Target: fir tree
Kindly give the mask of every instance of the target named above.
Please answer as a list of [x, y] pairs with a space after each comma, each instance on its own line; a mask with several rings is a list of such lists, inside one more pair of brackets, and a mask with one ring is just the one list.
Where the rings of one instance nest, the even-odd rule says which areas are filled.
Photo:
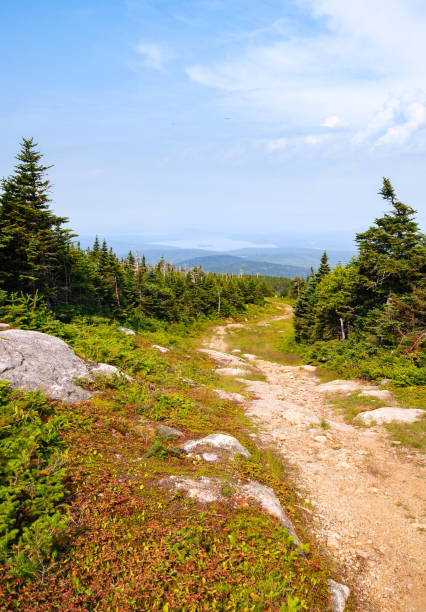
[[391, 204], [391, 210], [382, 217], [375, 220], [375, 224], [365, 232], [356, 234], [356, 239], [359, 249], [359, 255], [355, 260], [359, 270], [361, 285], [360, 290], [369, 305], [377, 305], [386, 301], [392, 293], [399, 295], [412, 291], [417, 281], [421, 279], [426, 272], [426, 245], [425, 236], [420, 233], [418, 225], [413, 219], [416, 212], [410, 207], [397, 200], [395, 192], [389, 180], [384, 177], [382, 189], [378, 193]]
[[68, 264], [67, 259], [69, 253], [71, 232], [60, 227], [69, 219], [54, 215], [49, 206], [50, 199], [48, 195], [50, 183], [45, 174], [50, 167], [42, 164], [42, 155], [36, 150], [37, 144], [31, 139], [23, 139], [20, 152], [17, 156], [18, 163], [12, 175], [2, 181], [2, 192], [0, 197], [0, 283], [2, 288], [11, 291], [24, 291], [29, 293], [42, 292], [48, 299], [54, 297], [58, 289], [57, 285], [67, 284], [67, 279], [63, 278]]
[[320, 265], [316, 274], [316, 277], [319, 282], [324, 276], [325, 276], [330, 273], [330, 267], [328, 263], [328, 257], [326, 251], [324, 251], [320, 261]]

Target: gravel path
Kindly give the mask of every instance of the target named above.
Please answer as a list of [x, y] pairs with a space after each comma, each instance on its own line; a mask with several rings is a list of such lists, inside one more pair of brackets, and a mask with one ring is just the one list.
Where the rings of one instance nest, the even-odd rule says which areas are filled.
[[[260, 359], [253, 355], [249, 357], [250, 363], [265, 375], [266, 381], [244, 381], [253, 398], [246, 406], [247, 413], [260, 424], [264, 441], [275, 446], [297, 470], [297, 479], [300, 492], [313, 503], [310, 517], [316, 537], [340, 567], [342, 578], [356, 592], [361, 612], [369, 610], [384, 612], [426, 612], [425, 559], [425, 508], [426, 488], [421, 458], [391, 444], [380, 427], [360, 429], [348, 425], [327, 405], [323, 395], [317, 389], [319, 380], [311, 368], [285, 366]], [[225, 353], [227, 326], [216, 328], [208, 344], [209, 348]]]

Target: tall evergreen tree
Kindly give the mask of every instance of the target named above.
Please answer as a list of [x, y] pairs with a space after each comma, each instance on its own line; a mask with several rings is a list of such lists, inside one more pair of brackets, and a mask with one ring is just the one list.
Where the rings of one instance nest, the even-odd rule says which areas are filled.
[[69, 219], [54, 215], [49, 206], [50, 199], [48, 195], [50, 184], [45, 172], [50, 168], [41, 162], [42, 156], [36, 149], [37, 145], [32, 139], [23, 139], [20, 152], [17, 156], [18, 163], [10, 177], [2, 180], [2, 192], [0, 196], [0, 287], [9, 291], [41, 292], [49, 299], [55, 297], [58, 285], [67, 284], [67, 267], [71, 232], [61, 227]]
[[389, 180], [384, 177], [382, 187], [379, 192], [383, 199], [390, 203], [392, 209], [382, 217], [376, 219], [374, 224], [365, 232], [356, 234], [356, 239], [359, 249], [359, 255], [355, 260], [359, 272], [361, 284], [360, 291], [363, 299], [369, 307], [386, 302], [392, 292], [399, 295], [412, 291], [415, 285], [426, 273], [426, 242], [425, 237], [419, 230], [418, 224], [413, 220], [416, 211], [399, 201]]

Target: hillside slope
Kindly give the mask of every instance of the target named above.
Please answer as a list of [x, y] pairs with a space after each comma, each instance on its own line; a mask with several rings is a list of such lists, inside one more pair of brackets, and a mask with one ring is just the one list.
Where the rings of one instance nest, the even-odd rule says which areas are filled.
[[[76, 405], [51, 404], [37, 394], [14, 392], [3, 382], [0, 387], [0, 403], [2, 418], [2, 455], [8, 460], [3, 472], [11, 478], [0, 483], [0, 498], [14, 494], [14, 503], [5, 516], [6, 539], [2, 541], [0, 609], [32, 611], [74, 610], [275, 610], [324, 612], [329, 606], [329, 572], [314, 543], [308, 557], [309, 528], [297, 508], [304, 500], [295, 492], [286, 469], [272, 450], [257, 442], [256, 429], [245, 416], [241, 403], [245, 398], [243, 386], [212, 371], [212, 358], [196, 350], [199, 341], [177, 326], [160, 326], [156, 332], [128, 335], [112, 321], [98, 319], [56, 325], [55, 332], [86, 358], [120, 366], [133, 380], [115, 376], [82, 383], [97, 394]], [[225, 447], [199, 441], [210, 434], [227, 434]], [[300, 551], [288, 534], [289, 528], [304, 543]], [[30, 422], [21, 418], [28, 406], [32, 409]], [[25, 493], [28, 485], [33, 492], [31, 506]], [[19, 464], [13, 450], [20, 447]], [[46, 331], [41, 317], [37, 328]], [[55, 444], [47, 454], [46, 444]]]
[[309, 271], [306, 267], [276, 264], [263, 261], [253, 261], [244, 257], [237, 257], [230, 255], [208, 255], [180, 261], [178, 265], [182, 267], [201, 267], [208, 272], [214, 272], [224, 274], [240, 274], [241, 270], [244, 274], [283, 277], [292, 278], [297, 276], [306, 277]]

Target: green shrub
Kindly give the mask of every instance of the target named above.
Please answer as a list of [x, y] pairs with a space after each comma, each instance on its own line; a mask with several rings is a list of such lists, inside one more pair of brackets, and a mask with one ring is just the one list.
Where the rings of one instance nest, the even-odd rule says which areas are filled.
[[[359, 378], [376, 381], [383, 379], [390, 379], [396, 386], [417, 386], [426, 384], [426, 368], [422, 357], [405, 354], [396, 348], [380, 347], [375, 345], [365, 338], [342, 341], [319, 341], [310, 345], [295, 345], [291, 347], [299, 353], [306, 362], [316, 364], [326, 362], [327, 369], [333, 370], [340, 376], [344, 378]], [[280, 349], [287, 352], [289, 347], [287, 339]]]
[[67, 522], [59, 510], [66, 494], [65, 483], [65, 445], [61, 432], [70, 425], [67, 418], [61, 414], [39, 392], [23, 393], [12, 391], [6, 381], [0, 381], [0, 560], [11, 572], [19, 577], [26, 577], [43, 573], [54, 558], [58, 547], [64, 536]]

